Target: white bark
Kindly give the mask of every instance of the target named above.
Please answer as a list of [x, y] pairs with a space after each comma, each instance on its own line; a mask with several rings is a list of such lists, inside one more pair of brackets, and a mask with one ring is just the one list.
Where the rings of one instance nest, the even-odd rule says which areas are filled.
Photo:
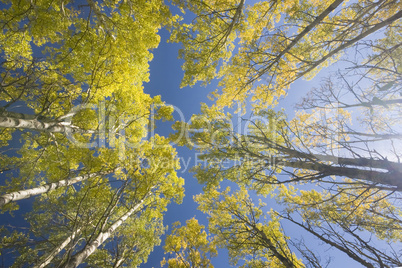
[[17, 191], [0, 196], [0, 207], [6, 204], [11, 202], [29, 198], [33, 196], [43, 194], [59, 188], [69, 186], [78, 182], [80, 182], [96, 176], [106, 175], [114, 172], [113, 171], [98, 172], [84, 175], [52, 183], [50, 183], [37, 187], [25, 190]]
[[125, 260], [123, 256], [121, 258], [117, 260], [113, 267], [113, 268], [117, 268], [120, 267]]
[[38, 116], [37, 115], [27, 114], [15, 112], [11, 112], [6, 110], [7, 109], [1, 108], [0, 109], [0, 116], [5, 117], [10, 117], [20, 119], [37, 119]]
[[54, 249], [49, 253], [43, 257], [40, 264], [34, 266], [34, 268], [43, 268], [47, 266], [53, 259], [58, 254], [80, 233], [81, 233], [81, 228], [80, 228], [75, 231], [68, 237], [57, 247]]
[[44, 132], [61, 133], [93, 133], [97, 132], [93, 130], [88, 130], [82, 129], [67, 122], [59, 121], [40, 120], [33, 118], [26, 118], [28, 119], [23, 118], [7, 116], [2, 115], [0, 118], [0, 127], [5, 128], [15, 128], [33, 130]]
[[87, 258], [94, 253], [96, 249], [106, 241], [120, 225], [124, 223], [131, 215], [139, 210], [142, 206], [145, 198], [136, 205], [128, 211], [111, 225], [106, 231], [100, 232], [96, 238], [88, 243], [83, 249], [71, 257], [71, 259], [62, 268], [75, 268], [83, 262]]

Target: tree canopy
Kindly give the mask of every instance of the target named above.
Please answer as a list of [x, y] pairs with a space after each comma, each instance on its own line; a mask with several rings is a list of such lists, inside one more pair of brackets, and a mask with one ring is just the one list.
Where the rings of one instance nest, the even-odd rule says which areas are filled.
[[[51, 266], [76, 267], [81, 264], [105, 267], [136, 266], [145, 261], [155, 245], [160, 245], [160, 236], [164, 233], [163, 214], [171, 200], [181, 202], [183, 195], [183, 179], [176, 174], [179, 164], [176, 152], [165, 137], [155, 135], [150, 139], [145, 140], [151, 127], [149, 120], [151, 114], [158, 119], [170, 119], [173, 110], [162, 102], [160, 96], [153, 97], [143, 92], [143, 83], [149, 80], [149, 61], [153, 58], [151, 50], [157, 47], [160, 39], [157, 31], [174, 19], [163, 1], [122, 2], [106, 1], [63, 2], [45, 1], [8, 1], [0, 12], [1, 31], [1, 101], [0, 122], [2, 142], [1, 170], [10, 177], [1, 187], [0, 205], [3, 213], [19, 209], [17, 201], [35, 196], [35, 201], [29, 213], [24, 216], [28, 223], [22, 230], [11, 225], [2, 227], [1, 254], [14, 267], [47, 267]], [[19, 148], [13, 146], [19, 134], [24, 142]]]
[[180, 56], [185, 60], [183, 85], [194, 85], [197, 81], [208, 82], [215, 78], [219, 79], [219, 86], [213, 94], [219, 107], [232, 106], [234, 101], [244, 102], [250, 97], [256, 108], [275, 105], [278, 98], [285, 95], [290, 85], [299, 78], [311, 78], [321, 69], [338, 59], [345, 49], [358, 46], [364, 38], [381, 30], [387, 35], [394, 33], [394, 27], [398, 28], [398, 21], [402, 15], [399, 1], [359, 1], [355, 2], [341, 1], [261, 1], [246, 6], [245, 1], [238, 1], [176, 1], [182, 9], [192, 11], [197, 17], [190, 23], [183, 23], [173, 29], [172, 41], [182, 42], [183, 46]]
[[[9, 267], [138, 267], [145, 264], [153, 249], [163, 243], [165, 257], [158, 256], [162, 267], [214, 267], [222, 252], [226, 252], [229, 264], [238, 267], [331, 267], [333, 256], [341, 256], [362, 267], [402, 267], [402, 207], [401, 200], [402, 184], [401, 141], [402, 67], [401, 1], [381, 0], [284, 1], [196, 0], [52, 1], [48, 0], [24, 1], [6, 0], [0, 8], [0, 213], [17, 217], [21, 222], [2, 223], [0, 230], [0, 255]], [[199, 103], [202, 112], [190, 115], [192, 120], [172, 122], [171, 135], [155, 134], [155, 120], [174, 120], [173, 113], [179, 108], [165, 103], [165, 95], [149, 95], [145, 89], [150, 79], [150, 63], [160, 42], [160, 30], [165, 31], [169, 41], [180, 46], [178, 53], [183, 71], [182, 87], [201, 85], [206, 86], [210, 99], [209, 103]], [[172, 201], [180, 204], [184, 196], [184, 179], [178, 175], [181, 156], [176, 151], [176, 146], [186, 146], [196, 158], [193, 175], [203, 187], [203, 191], [193, 197], [199, 212], [192, 212], [184, 225], [177, 221], [167, 222], [165, 216]], [[301, 91], [303, 96], [292, 108], [287, 97], [288, 91]], [[300, 87], [299, 79], [314, 80], [314, 86]]]

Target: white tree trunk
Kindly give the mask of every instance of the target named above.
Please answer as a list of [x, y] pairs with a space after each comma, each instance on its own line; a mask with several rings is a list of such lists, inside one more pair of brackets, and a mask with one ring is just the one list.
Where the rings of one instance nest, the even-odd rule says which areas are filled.
[[113, 268], [117, 268], [120, 267], [125, 260], [126, 259], [122, 256], [121, 258], [117, 260], [113, 266]]
[[59, 188], [69, 186], [78, 182], [84, 181], [90, 178], [97, 176], [106, 175], [111, 173], [115, 170], [100, 172], [93, 173], [72, 178], [52, 183], [50, 183], [37, 187], [25, 190], [17, 191], [0, 196], [0, 207], [10, 202], [29, 198], [33, 196], [43, 194]]
[[0, 116], [3, 117], [10, 117], [20, 119], [37, 119], [38, 116], [36, 115], [27, 114], [15, 112], [7, 111], [6, 109], [2, 108], [0, 108]]
[[59, 121], [41, 120], [29, 118], [14, 117], [1, 115], [0, 118], [0, 127], [5, 128], [18, 128], [23, 129], [34, 130], [43, 132], [62, 133], [94, 133], [97, 131], [92, 130], [88, 130], [82, 129], [67, 122]]
[[117, 220], [104, 232], [100, 232], [96, 238], [88, 243], [82, 250], [73, 255], [69, 261], [62, 267], [67, 268], [75, 268], [83, 262], [87, 258], [94, 253], [96, 249], [106, 241], [120, 225], [124, 223], [132, 214], [140, 209], [143, 203], [145, 198], [127, 212]]
[[40, 264], [34, 266], [34, 268], [43, 268], [47, 266], [53, 259], [58, 254], [79, 234], [81, 233], [81, 228], [80, 228], [75, 231], [68, 237], [57, 247], [54, 249], [44, 257], [42, 259]]

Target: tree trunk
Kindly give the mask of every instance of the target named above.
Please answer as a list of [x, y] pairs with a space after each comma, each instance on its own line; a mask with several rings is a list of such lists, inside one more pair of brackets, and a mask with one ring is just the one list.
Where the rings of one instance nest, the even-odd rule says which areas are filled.
[[339, 132], [339, 134], [355, 135], [356, 136], [370, 137], [376, 139], [386, 140], [387, 139], [402, 139], [402, 134], [376, 134], [366, 133], [354, 131], [346, 131], [342, 132]]
[[271, 239], [267, 237], [265, 233], [254, 225], [250, 225], [254, 230], [260, 237], [262, 244], [271, 251], [274, 256], [287, 268], [292, 268], [296, 267], [292, 260], [291, 261], [287, 255], [282, 252], [278, 251], [278, 250]]
[[100, 232], [96, 238], [91, 241], [80, 251], [71, 257], [71, 258], [62, 268], [75, 268], [83, 262], [87, 258], [94, 253], [96, 249], [106, 241], [120, 225], [124, 223], [132, 214], [138, 211], [141, 207], [143, 203], [145, 198], [141, 200], [141, 202], [136, 205], [127, 212], [116, 221], [104, 232]]
[[117, 260], [116, 261], [113, 266], [113, 268], [117, 268], [121, 266], [125, 260], [126, 259], [122, 256]]
[[36, 119], [39, 117], [36, 115], [26, 114], [22, 113], [12, 112], [8, 111], [2, 107], [1, 109], [0, 107], [0, 116], [3, 117], [10, 117], [18, 119]]
[[34, 266], [34, 268], [43, 268], [47, 266], [53, 259], [61, 251], [72, 241], [74, 240], [77, 235], [81, 233], [81, 228], [80, 228], [75, 231], [68, 237], [57, 247], [54, 249], [43, 258], [42, 259], [40, 264]]
[[[398, 191], [402, 191], [402, 163], [393, 162], [385, 159], [358, 158], [336, 157], [338, 156], [319, 154], [307, 153], [290, 148], [285, 147], [276, 143], [265, 137], [253, 136], [248, 136], [258, 144], [264, 145], [268, 148], [272, 148], [277, 150], [280, 155], [271, 157], [270, 164], [279, 165], [295, 168], [316, 171], [326, 176], [331, 176], [331, 175], [347, 177], [353, 179], [365, 180], [371, 183], [386, 185], [393, 187]], [[267, 156], [254, 153], [245, 144], [240, 147], [247, 154], [265, 160]], [[331, 163], [324, 163], [326, 162], [333, 162]]]
[[384, 172], [373, 170], [362, 169], [349, 167], [339, 166], [335, 166], [319, 163], [314, 163], [302, 161], [283, 161], [278, 163], [284, 166], [302, 169], [311, 170], [319, 172], [327, 176], [336, 175], [334, 176], [347, 177], [353, 179], [357, 179], [366, 181], [372, 183], [394, 187], [398, 191], [402, 191], [402, 173], [397, 171], [389, 172]]
[[[388, 184], [399, 187], [402, 187], [402, 180], [397, 178], [402, 178], [402, 163], [395, 162], [384, 159], [376, 159], [360, 157], [361, 158], [355, 158], [341, 157], [330, 155], [308, 153], [285, 147], [270, 140], [265, 137], [254, 136], [250, 136], [256, 143], [267, 146], [267, 148], [275, 148], [282, 156], [273, 157], [273, 163], [281, 163], [286, 166], [305, 169], [311, 169], [317, 171], [329, 171], [335, 173], [330, 175], [348, 176], [351, 175], [351, 178], [369, 180], [378, 183]], [[247, 153], [249, 153], [253, 156], [261, 158], [266, 158], [266, 156], [253, 153], [247, 146], [240, 147]], [[323, 162], [332, 162], [332, 164], [321, 163]], [[386, 172], [381, 172], [380, 170], [388, 171]], [[380, 180], [382, 175], [384, 180]], [[377, 179], [381, 181], [376, 181]]]
[[364, 266], [370, 268], [374, 268], [374, 266], [363, 259], [358, 255], [347, 247], [347, 244], [343, 244], [343, 245], [335, 243], [329, 239], [325, 238], [324, 235], [321, 235], [313, 230], [313, 228], [308, 224], [305, 225], [294, 220], [289, 216], [279, 215], [282, 217], [286, 219], [303, 228], [303, 229], [317, 237], [319, 239], [331, 246], [347, 254], [349, 257], [358, 262]]
[[[335, 49], [331, 51], [320, 59], [316, 61], [307, 69], [297, 74], [297, 78], [299, 78], [310, 72], [322, 63], [336, 54], [341, 51], [349, 47], [368, 36], [384, 27], [389, 25], [398, 20], [402, 17], [402, 11], [400, 11], [395, 14], [388, 18], [387, 18], [371, 27], [366, 31], [355, 37], [345, 42], [341, 45]], [[290, 81], [289, 84], [291, 83]]]
[[350, 166], [366, 168], [375, 169], [381, 169], [386, 170], [390, 172], [395, 172], [402, 173], [402, 163], [399, 163], [381, 159], [362, 158], [355, 158], [339, 157], [330, 155], [314, 154], [309, 154], [295, 151], [294, 157], [299, 157], [308, 160], [313, 163], [321, 161], [329, 161], [336, 165], [345, 166]]
[[99, 172], [93, 173], [80, 176], [52, 183], [50, 183], [37, 187], [25, 190], [17, 191], [0, 196], [0, 208], [6, 204], [11, 202], [29, 198], [33, 196], [43, 194], [62, 187], [69, 186], [78, 182], [84, 181], [90, 178], [97, 176], [106, 175], [111, 173], [115, 170], [109, 170], [111, 171]]
[[16, 116], [6, 116], [2, 114], [0, 117], [0, 127], [5, 128], [17, 128], [21, 129], [34, 130], [42, 132], [63, 133], [94, 133], [97, 131], [91, 130], [86, 130], [73, 125], [71, 123], [60, 121], [54, 120], [56, 121], [46, 120], [40, 120], [36, 118], [31, 118], [31, 116], [27, 115], [26, 118], [22, 118], [21, 114], [16, 114]]
[[344, 108], [363, 107], [370, 107], [378, 105], [385, 106], [395, 104], [402, 104], [402, 99], [391, 99], [387, 100], [382, 100], [367, 102], [363, 102], [355, 104], [345, 104], [337, 108]]
[[317, 16], [313, 22], [303, 29], [303, 31], [298, 34], [291, 42], [288, 46], [279, 53], [272, 62], [261, 70], [259, 72], [258, 76], [252, 80], [254, 81], [261, 77], [264, 74], [275, 64], [280, 60], [280, 58], [290, 51], [291, 48], [293, 47], [305, 36], [320, 23], [334, 10], [344, 1], [342, 0], [335, 0], [332, 4], [325, 9], [319, 16]]

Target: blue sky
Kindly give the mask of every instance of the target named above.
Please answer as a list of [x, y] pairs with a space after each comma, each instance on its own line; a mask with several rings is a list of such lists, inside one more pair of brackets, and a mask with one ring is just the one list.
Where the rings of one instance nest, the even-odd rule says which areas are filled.
[[[180, 45], [173, 43], [167, 43], [169, 33], [164, 29], [160, 31], [161, 37], [161, 42], [158, 48], [153, 51], [154, 57], [150, 65], [150, 81], [144, 85], [144, 91], [152, 96], [161, 95], [163, 101], [167, 104], [173, 105], [180, 109], [184, 116], [184, 120], [188, 122], [193, 114], [199, 114], [202, 102], [209, 104], [213, 104], [207, 97], [210, 92], [215, 89], [216, 82], [205, 87], [198, 84], [193, 87], [180, 88], [180, 83], [183, 76], [183, 72], [181, 68], [183, 61], [177, 58]], [[165, 225], [169, 225], [168, 235], [170, 232], [172, 222], [180, 221], [183, 226], [187, 220], [196, 217], [200, 223], [206, 226], [208, 225], [207, 217], [197, 210], [197, 205], [193, 200], [193, 196], [202, 193], [202, 187], [188, 170], [196, 162], [196, 151], [183, 147], [175, 146], [181, 161], [182, 169], [178, 171], [178, 175], [185, 179], [185, 197], [181, 205], [173, 204], [169, 205], [164, 221]], [[279, 102], [278, 109], [284, 108], [287, 114], [291, 117], [294, 115], [294, 110], [293, 105], [313, 87], [318, 85], [320, 79], [329, 72], [323, 71], [315, 78], [310, 81], [300, 80], [296, 81], [292, 86], [287, 97]], [[162, 237], [162, 246], [156, 247], [149, 257], [148, 262], [140, 266], [142, 267], [160, 267], [160, 262], [164, 257], [162, 248], [164, 237]], [[355, 262], [345, 256], [341, 253], [333, 251], [333, 256], [337, 261], [334, 260], [333, 265], [341, 264], [347, 267], [358, 267]], [[220, 250], [218, 256], [211, 260], [215, 267], [229, 267], [228, 258], [225, 250]], [[170, 128], [171, 123], [157, 123], [156, 133], [167, 136], [174, 131]], [[291, 224], [285, 224], [286, 228], [286, 234], [300, 235], [300, 231], [297, 227], [295, 230]], [[319, 241], [306, 236], [304, 240], [309, 242], [311, 246], [319, 248]], [[181, 120], [179, 113], [174, 112], [174, 120]], [[338, 68], [336, 64], [329, 69], [333, 70]], [[233, 122], [236, 123], [237, 115], [234, 115]], [[190, 165], [184, 170], [187, 163]]]
[[[167, 104], [173, 105], [179, 108], [183, 113], [185, 122], [191, 119], [191, 115], [200, 113], [201, 102], [212, 103], [207, 97], [211, 89], [208, 87], [195, 86], [191, 88], [187, 87], [180, 89], [181, 78], [183, 77], [183, 72], [181, 68], [182, 61], [177, 58], [180, 45], [173, 43], [167, 43], [169, 33], [164, 29], [160, 31], [161, 37], [161, 41], [160, 45], [154, 52], [154, 57], [150, 65], [150, 82], [144, 85], [144, 91], [152, 96], [161, 95], [163, 101]], [[185, 163], [193, 166], [195, 162], [196, 152], [190, 150], [186, 147], [179, 147], [175, 146], [181, 161], [182, 169], [178, 171], [178, 176], [185, 178], [185, 196], [181, 205], [174, 204], [170, 204], [164, 220], [164, 223], [170, 227], [172, 223], [179, 221], [184, 225], [186, 220], [196, 217], [201, 224], [207, 225], [207, 221], [205, 216], [197, 210], [197, 205], [193, 200], [193, 196], [202, 192], [202, 187], [188, 170], [185, 171]], [[157, 247], [150, 255], [147, 263], [140, 267], [160, 267], [160, 262], [163, 258], [163, 248]], [[156, 133], [166, 136], [172, 133], [171, 122], [157, 125]], [[216, 267], [223, 267], [227, 266], [227, 261], [220, 256], [217, 260]], [[176, 120], [181, 120], [179, 113], [176, 111], [173, 115]]]
[[[159, 47], [153, 51], [154, 57], [150, 65], [150, 81], [144, 85], [144, 91], [152, 96], [161, 95], [164, 102], [178, 108], [183, 114], [184, 119], [175, 111], [173, 119], [189, 121], [192, 115], [200, 113], [201, 103], [212, 104], [211, 100], [207, 99], [208, 94], [216, 89], [216, 81], [205, 87], [199, 83], [192, 87], [179, 88], [183, 74], [181, 67], [183, 60], [178, 59], [178, 51], [181, 45], [174, 43], [168, 43], [169, 34], [167, 30], [163, 29], [160, 31], [161, 39]], [[200, 223], [206, 226], [208, 225], [207, 217], [197, 210], [197, 205], [193, 200], [193, 196], [202, 193], [202, 187], [188, 170], [196, 163], [196, 151], [192, 151], [185, 147], [175, 147], [181, 160], [182, 169], [178, 171], [178, 175], [185, 179], [185, 197], [181, 205], [173, 204], [169, 205], [164, 222], [170, 228], [172, 223], [179, 221], [184, 225], [186, 220], [196, 216]], [[295, 113], [294, 105], [298, 102], [314, 87], [318, 87], [323, 78], [327, 77], [330, 73], [345, 68], [345, 62], [339, 61], [320, 71], [314, 78], [308, 81], [300, 79], [293, 83], [289, 91], [287, 96], [279, 101], [279, 105], [274, 109], [284, 109], [288, 117], [292, 118]], [[339, 251], [331, 249], [328, 245], [324, 245], [318, 240], [308, 234], [302, 234], [303, 238], [309, 246], [326, 256], [330, 256], [332, 259], [330, 267], [361, 267], [360, 264], [354, 261], [345, 254]], [[160, 267], [160, 261], [164, 258], [162, 246], [158, 246], [150, 255], [147, 263], [140, 267]], [[228, 257], [225, 250], [220, 250], [217, 258], [212, 259], [212, 263], [217, 267], [229, 267], [228, 261]], [[303, 232], [298, 228], [289, 223], [284, 222], [286, 236], [300, 236]], [[167, 137], [172, 132], [171, 123], [157, 124], [157, 132]], [[238, 115], [234, 115], [232, 123], [236, 124]], [[346, 53], [343, 58], [354, 57]], [[185, 20], [191, 20], [190, 16], [187, 14]], [[250, 106], [248, 106], [248, 114], [250, 114]], [[261, 197], [254, 196], [256, 199]], [[227, 182], [224, 184], [231, 184]], [[169, 234], [170, 230], [166, 233]]]
[[[163, 101], [167, 104], [176, 106], [183, 114], [184, 120], [188, 122], [193, 114], [199, 114], [202, 102], [209, 104], [213, 104], [207, 97], [209, 93], [215, 89], [214, 83], [205, 87], [198, 84], [193, 87], [186, 87], [181, 89], [180, 85], [183, 74], [181, 67], [183, 61], [177, 58], [180, 45], [167, 42], [169, 34], [167, 30], [163, 29], [160, 31], [161, 37], [161, 42], [159, 47], [153, 51], [154, 57], [150, 65], [150, 81], [144, 84], [144, 91], [152, 96], [161, 95]], [[196, 163], [196, 151], [191, 150], [186, 147], [176, 147], [181, 161], [182, 169], [178, 171], [178, 175], [185, 179], [185, 196], [182, 204], [178, 205], [174, 203], [170, 204], [164, 220], [165, 225], [169, 225], [168, 235], [173, 222], [179, 221], [184, 225], [186, 220], [196, 217], [200, 223], [206, 226], [208, 225], [207, 217], [197, 210], [197, 205], [193, 200], [193, 196], [202, 193], [202, 187], [188, 170]], [[319, 76], [311, 81], [298, 80], [292, 87], [287, 97], [280, 101], [278, 108], [284, 108], [291, 117], [294, 111], [293, 104], [303, 96], [313, 85], [317, 85], [319, 80], [326, 72], [322, 72]], [[33, 199], [19, 201], [21, 209], [13, 218], [7, 213], [2, 215], [0, 222], [3, 224], [11, 223], [18, 226], [23, 226], [25, 222], [23, 218], [24, 212], [29, 212]], [[162, 237], [162, 245], [155, 248], [149, 257], [147, 263], [141, 265], [141, 267], [160, 267], [160, 261], [164, 258], [164, 253], [162, 248], [164, 237]], [[225, 250], [220, 250], [218, 257], [213, 259], [212, 262], [217, 268], [224, 267], [229, 267], [228, 258]], [[156, 132], [162, 135], [167, 136], [172, 133], [171, 122], [164, 123], [158, 122]], [[20, 137], [14, 136], [13, 142], [13, 146], [18, 147]], [[297, 233], [297, 230], [293, 230], [291, 225], [288, 225], [287, 234]], [[344, 259], [340, 263], [353, 265], [357, 267], [355, 262], [349, 262]], [[174, 112], [174, 116], [175, 120], [182, 120], [178, 112]], [[316, 240], [311, 240], [312, 245], [319, 242]], [[237, 119], [235, 114], [233, 121], [235, 123]], [[338, 256], [342, 259], [342, 254]]]
[[[191, 88], [187, 87], [180, 89], [180, 85], [183, 74], [181, 67], [182, 61], [177, 58], [180, 45], [166, 42], [169, 34], [165, 29], [160, 31], [161, 37], [161, 42], [159, 47], [153, 51], [154, 58], [150, 65], [150, 82], [144, 85], [144, 91], [152, 96], [161, 95], [163, 101], [167, 104], [174, 105], [183, 113], [185, 121], [190, 121], [191, 115], [200, 113], [200, 103], [204, 102], [208, 104], [212, 103], [207, 97], [209, 93], [215, 89], [214, 84], [204, 87], [197, 85]], [[170, 228], [172, 223], [179, 221], [184, 225], [185, 221], [193, 217], [197, 218], [201, 224], [208, 225], [206, 216], [197, 210], [197, 205], [193, 200], [193, 196], [202, 192], [202, 187], [188, 170], [192, 166], [196, 163], [196, 152], [192, 151], [185, 147], [176, 147], [181, 161], [182, 169], [178, 171], [178, 175], [185, 179], [185, 196], [182, 204], [178, 205], [173, 203], [168, 207], [164, 222]], [[290, 117], [294, 114], [293, 104], [308, 92], [313, 86], [317, 86], [321, 78], [328, 74], [328, 69], [320, 73], [317, 77], [310, 81], [300, 80], [293, 84], [291, 89], [287, 97], [279, 102], [278, 109], [283, 108]], [[154, 249], [147, 262], [140, 267], [160, 267], [160, 262], [164, 256], [162, 247], [161, 246]], [[334, 256], [334, 263], [329, 267], [334, 267], [341, 265], [348, 267], [358, 267], [360, 266], [341, 253], [336, 253]], [[221, 250], [218, 257], [212, 261], [216, 268], [229, 267], [227, 255], [224, 250]], [[156, 132], [167, 137], [172, 132], [171, 123], [158, 123]], [[1, 223], [6, 224], [9, 222], [22, 222], [23, 217], [11, 218], [7, 213], [1, 216]], [[327, 249], [328, 246], [322, 247], [317, 240], [310, 240], [306, 235], [306, 239], [312, 247]], [[286, 232], [288, 235], [295, 234], [299, 234], [298, 229], [294, 229], [291, 225], [286, 225]], [[20, 201], [21, 209], [29, 209], [32, 199]], [[175, 120], [182, 120], [176, 111], [174, 115]], [[330, 69], [335, 71], [339, 67], [335, 64]], [[16, 215], [21, 215], [21, 213], [16, 213]], [[162, 246], [163, 242], [164, 237], [162, 237]], [[331, 254], [330, 251], [325, 254]]]

